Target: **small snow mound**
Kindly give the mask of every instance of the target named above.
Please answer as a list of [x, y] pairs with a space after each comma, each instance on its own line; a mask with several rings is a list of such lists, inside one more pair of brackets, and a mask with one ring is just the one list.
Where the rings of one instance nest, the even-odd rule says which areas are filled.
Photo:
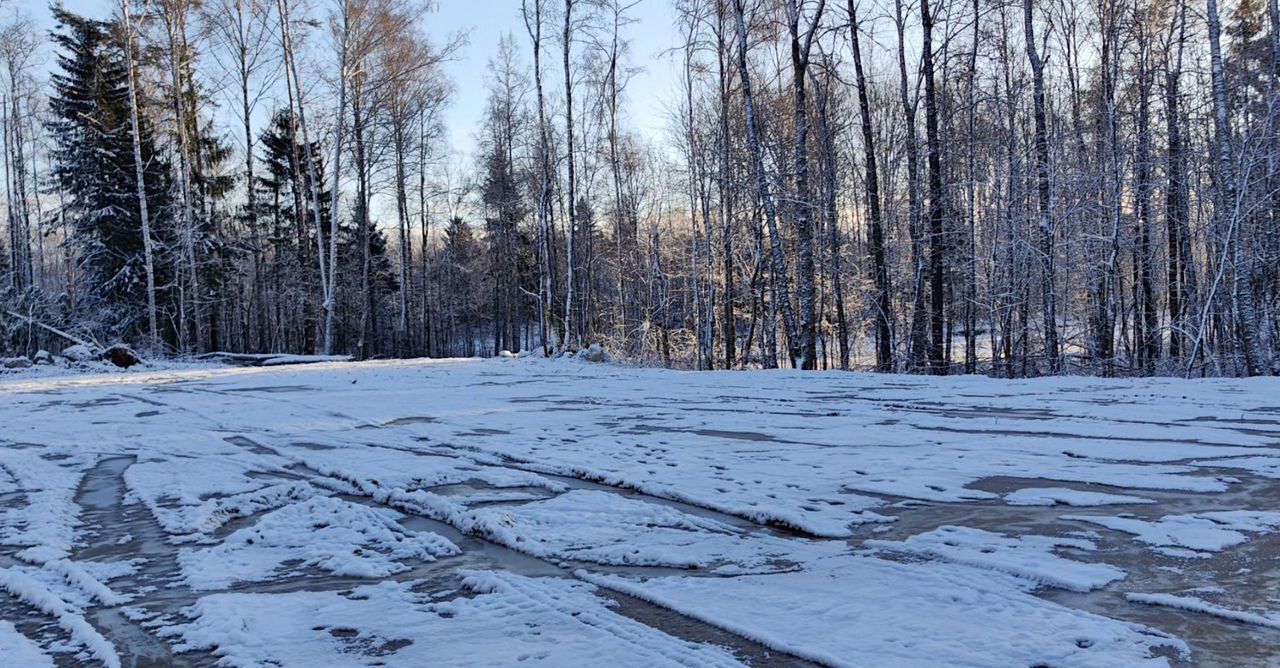
[[86, 345], [80, 344], [76, 344], [62, 350], [62, 356], [71, 362], [78, 363], [89, 362], [98, 358], [98, 353]]
[[31, 367], [33, 363], [27, 356], [18, 356], [16, 357], [12, 357], [0, 359], [0, 366], [6, 369], [25, 369]]
[[610, 361], [610, 357], [601, 344], [595, 343], [579, 353], [578, 357], [590, 362], [597, 363]]

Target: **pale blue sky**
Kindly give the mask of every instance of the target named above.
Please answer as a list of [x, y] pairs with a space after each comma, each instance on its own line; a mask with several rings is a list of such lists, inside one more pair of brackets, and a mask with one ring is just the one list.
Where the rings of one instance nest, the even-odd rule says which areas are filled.
[[[445, 67], [457, 87], [446, 117], [451, 144], [456, 149], [467, 153], [472, 148], [477, 123], [483, 112], [486, 93], [487, 62], [496, 51], [501, 36], [511, 31], [522, 48], [522, 57], [527, 64], [530, 59], [527, 49], [528, 39], [520, 14], [521, 0], [436, 0], [436, 10], [427, 16], [427, 32], [438, 40], [458, 31], [467, 31], [470, 36], [469, 44]], [[631, 40], [631, 63], [644, 69], [630, 81], [627, 93], [627, 119], [633, 129], [657, 138], [665, 133], [668, 106], [678, 89], [677, 71], [670, 56], [662, 53], [677, 41], [671, 0], [640, 0], [631, 13], [637, 21], [626, 28], [627, 37]], [[91, 16], [105, 17], [115, 5], [115, 0], [62, 0], [69, 10]], [[9, 7], [20, 7], [31, 14], [46, 29], [52, 25], [47, 3], [41, 0], [10, 0]], [[548, 48], [554, 50], [544, 65], [548, 79], [559, 82], [559, 47], [553, 41], [555, 26], [548, 26]], [[316, 6], [323, 10], [328, 0], [315, 0]], [[44, 59], [51, 64], [54, 59], [50, 51]]]
[[[461, 149], [471, 145], [476, 120], [482, 115], [486, 91], [487, 62], [496, 51], [499, 38], [508, 32], [513, 32], [522, 48], [522, 57], [527, 65], [532, 59], [527, 49], [528, 39], [520, 12], [521, 0], [438, 0], [438, 9], [429, 17], [433, 24], [427, 29], [434, 35], [442, 36], [456, 30], [470, 30], [471, 39], [458, 61], [450, 63], [447, 68], [458, 89], [449, 116], [452, 141]], [[626, 32], [631, 41], [631, 63], [644, 69], [629, 82], [627, 91], [629, 120], [634, 128], [653, 137], [665, 133], [667, 115], [665, 111], [676, 92], [678, 84], [670, 55], [662, 53], [677, 41], [671, 0], [641, 0], [631, 12], [637, 22], [627, 27]], [[559, 44], [548, 43], [547, 47], [555, 50], [544, 63], [545, 76], [559, 82]]]

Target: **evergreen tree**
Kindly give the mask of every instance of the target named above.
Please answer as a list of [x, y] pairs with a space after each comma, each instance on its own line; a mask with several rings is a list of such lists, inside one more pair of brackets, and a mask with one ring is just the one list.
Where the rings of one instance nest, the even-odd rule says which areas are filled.
[[486, 227], [492, 266], [502, 270], [493, 272], [492, 314], [493, 318], [493, 348], [495, 354], [502, 350], [518, 351], [521, 347], [519, 340], [519, 328], [527, 319], [520, 290], [524, 286], [526, 274], [520, 270], [520, 256], [524, 241], [520, 236], [520, 225], [528, 213], [523, 201], [523, 193], [509, 154], [509, 147], [505, 141], [497, 141], [489, 148], [485, 163], [485, 178], [481, 191], [481, 197], [487, 211]]
[[[79, 266], [81, 323], [92, 320], [91, 326], [115, 337], [137, 333], [146, 306], [142, 228], [137, 198], [126, 76], [122, 47], [114, 23], [87, 19], [55, 6], [56, 29], [52, 38], [61, 49], [58, 59], [59, 71], [52, 76], [54, 92], [49, 104], [53, 115], [47, 126], [52, 140], [53, 179], [66, 195], [63, 213], [69, 223], [70, 239]], [[172, 229], [167, 220], [172, 209], [168, 164], [156, 149], [153, 127], [143, 115], [139, 127], [148, 200], [151, 204], [152, 226], [157, 248], [164, 248]], [[162, 262], [157, 265], [157, 286], [169, 284], [169, 271]]]
[[[252, 238], [261, 240], [261, 246], [254, 250], [261, 255], [264, 277], [274, 298], [262, 306], [268, 313], [267, 319], [274, 320], [274, 329], [282, 334], [284, 350], [312, 350], [317, 339], [319, 323], [317, 317], [319, 287], [314, 268], [314, 228], [309, 219], [309, 171], [302, 162], [303, 148], [294, 131], [295, 125], [288, 111], [278, 111], [260, 137], [262, 169], [257, 177], [258, 211], [250, 218], [259, 228], [251, 231]], [[318, 183], [323, 225], [328, 230], [330, 216], [328, 184]], [[318, 143], [312, 143], [311, 154], [316, 156], [322, 155]], [[326, 173], [321, 164], [315, 172], [318, 176]]]

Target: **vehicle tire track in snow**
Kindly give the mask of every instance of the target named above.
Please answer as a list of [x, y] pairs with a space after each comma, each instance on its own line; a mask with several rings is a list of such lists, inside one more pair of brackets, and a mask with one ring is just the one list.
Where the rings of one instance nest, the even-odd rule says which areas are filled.
[[[614, 573], [691, 574], [692, 570], [680, 568], [605, 566], [601, 564], [533, 555], [492, 540], [479, 531], [462, 532], [447, 514], [431, 514], [424, 516], [422, 508], [398, 499], [401, 495], [378, 489], [369, 481], [355, 481], [315, 471], [280, 447], [271, 448], [243, 435], [226, 440], [256, 453], [268, 452], [295, 461], [294, 471], [321, 487], [329, 487], [338, 497], [384, 507], [408, 514], [406, 526], [439, 534], [462, 548], [462, 556], [441, 558], [436, 564], [442, 568], [487, 568], [540, 577], [577, 578], [576, 571], [585, 568]], [[724, 630], [682, 613], [616, 592], [600, 589], [596, 595], [620, 604], [615, 612], [670, 635], [687, 640], [727, 646], [738, 657], [754, 666], [804, 667], [817, 665], [798, 657], [775, 650], [746, 637]], [[570, 477], [554, 475], [507, 466], [514, 469], [564, 480], [571, 489], [597, 489], [627, 497], [647, 497], [667, 507], [686, 505], [663, 498]], [[769, 531], [764, 527], [715, 510], [695, 507], [700, 515], [714, 515], [733, 520], [736, 526], [748, 525], [754, 530]], [[477, 465], [494, 465], [487, 462], [482, 464], [469, 457], [452, 454], [445, 455]], [[345, 488], [348, 493], [339, 493], [334, 487]], [[336, 486], [326, 485], [325, 480], [337, 482]], [[532, 561], [543, 566], [529, 566]], [[429, 493], [432, 488], [420, 490]]]
[[[445, 443], [429, 443], [417, 450], [393, 445], [361, 442], [362, 446], [383, 448], [414, 454], [445, 456], [477, 466], [497, 466], [557, 480], [570, 489], [587, 489], [607, 492], [626, 498], [636, 498], [704, 517], [709, 517], [744, 529], [794, 538], [845, 541], [815, 536], [782, 522], [765, 522], [679, 499], [665, 497], [621, 484], [613, 484], [577, 469], [570, 475], [541, 469], [533, 463], [502, 456], [495, 461], [495, 456], [482, 450]], [[597, 595], [620, 604], [616, 612], [653, 628], [683, 639], [727, 646], [740, 658], [756, 666], [813, 666], [818, 665], [800, 657], [777, 650], [745, 636], [718, 627], [673, 609], [648, 602], [622, 593], [601, 588]], [[521, 561], [535, 560], [572, 578], [585, 568], [607, 573], [692, 574], [689, 569], [645, 566], [629, 567], [538, 556], [492, 540], [481, 531], [459, 531], [455, 519], [447, 513], [429, 512], [425, 518], [434, 524], [428, 528], [463, 547], [463, 562], [479, 542], [489, 554], [508, 552], [519, 555], [518, 559], [500, 556], [484, 566], [506, 570]], [[424, 510], [406, 500], [394, 490], [381, 490], [376, 483], [323, 473], [307, 466], [303, 458], [294, 456], [283, 446], [270, 447], [241, 434], [226, 441], [259, 454], [273, 454], [294, 462], [290, 470], [307, 475], [311, 482], [325, 486], [322, 480], [332, 480], [357, 495], [352, 497], [422, 518]], [[400, 426], [393, 419], [378, 428]], [[431, 493], [432, 487], [427, 487], [419, 491]]]
[[141, 560], [136, 571], [113, 582], [112, 587], [127, 597], [137, 597], [128, 613], [119, 606], [97, 606], [86, 611], [93, 625], [115, 646], [124, 667], [142, 668], [153, 666], [212, 666], [215, 661], [211, 655], [200, 653], [177, 657], [166, 642], [158, 638], [135, 619], [140, 609], [147, 609], [153, 614], [171, 614], [195, 599], [185, 585], [176, 560], [177, 547], [169, 543], [158, 522], [141, 503], [125, 504], [124, 472], [137, 460], [135, 456], [104, 459], [86, 475], [75, 500], [83, 508], [82, 519], [92, 530], [87, 544], [74, 555], [76, 560], [113, 561]]

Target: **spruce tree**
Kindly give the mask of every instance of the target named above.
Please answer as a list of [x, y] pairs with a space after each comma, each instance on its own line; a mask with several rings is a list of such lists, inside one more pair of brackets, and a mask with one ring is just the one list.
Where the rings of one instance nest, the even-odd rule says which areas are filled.
[[[52, 77], [54, 93], [50, 101], [52, 116], [47, 128], [52, 139], [53, 178], [65, 195], [64, 210], [79, 270], [80, 318], [109, 336], [131, 337], [139, 334], [146, 307], [142, 228], [138, 205], [127, 90], [127, 74], [116, 24], [82, 17], [57, 6], [53, 10], [57, 26], [52, 37], [60, 49], [57, 60], [59, 69]], [[162, 250], [173, 229], [168, 220], [172, 208], [167, 163], [156, 150], [153, 126], [144, 116], [139, 123], [147, 194], [156, 246]], [[157, 264], [157, 286], [169, 284], [171, 275], [163, 261]]]

